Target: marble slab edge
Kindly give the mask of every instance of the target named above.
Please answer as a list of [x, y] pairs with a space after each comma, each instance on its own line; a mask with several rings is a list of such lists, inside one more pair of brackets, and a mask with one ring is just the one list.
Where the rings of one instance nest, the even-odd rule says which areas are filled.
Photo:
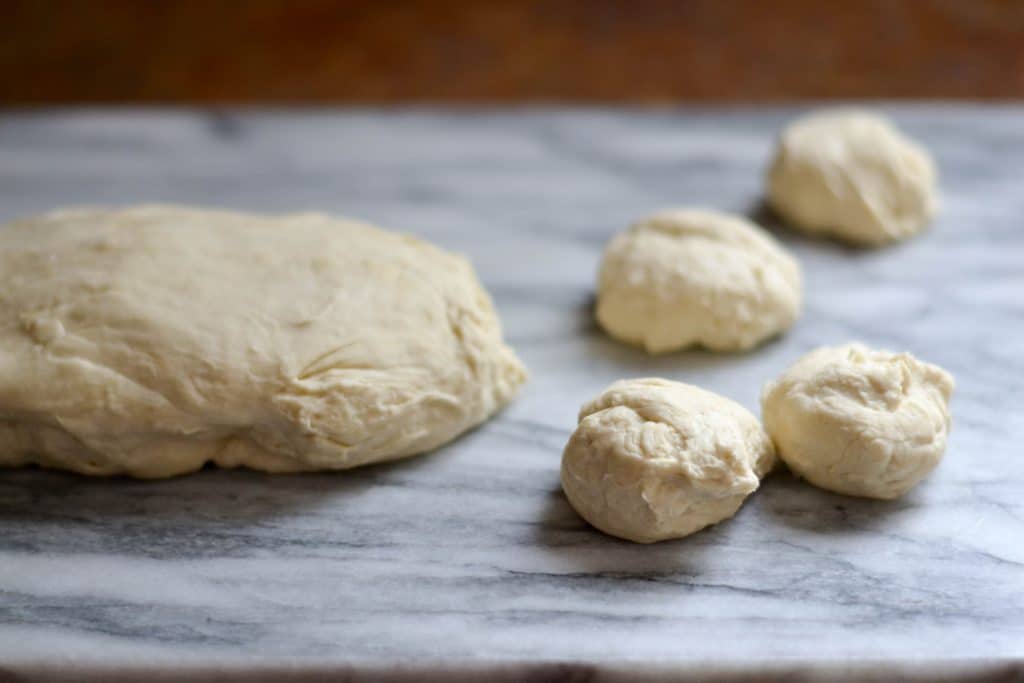
[[70, 661], [0, 664], [0, 683], [38, 681], [61, 683], [101, 681], [107, 683], [186, 681], [193, 683], [208, 681], [258, 683], [277, 681], [316, 683], [323, 681], [410, 683], [414, 681], [443, 681], [447, 683], [469, 683], [486, 679], [489, 683], [662, 683], [673, 682], [728, 683], [796, 683], [826, 681], [832, 683], [952, 683], [961, 681], [975, 683], [1006, 683], [1024, 681], [1024, 658], [989, 659], [940, 661], [819, 661], [755, 661], [724, 665], [709, 662], [639, 663], [530, 662], [484, 661], [471, 663], [442, 661], [386, 665], [371, 663], [341, 664], [276, 661], [265, 665], [253, 661], [170, 666], [168, 661], [130, 666], [108, 666]]

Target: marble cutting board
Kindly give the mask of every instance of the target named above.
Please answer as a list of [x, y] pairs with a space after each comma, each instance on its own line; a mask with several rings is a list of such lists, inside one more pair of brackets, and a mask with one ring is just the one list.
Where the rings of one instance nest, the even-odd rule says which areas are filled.
[[[652, 358], [605, 338], [591, 320], [592, 288], [602, 245], [632, 219], [663, 206], [698, 204], [758, 215], [761, 179], [775, 133], [798, 109], [193, 111], [189, 110], [61, 110], [0, 113], [0, 221], [68, 204], [167, 201], [259, 211], [326, 210], [414, 233], [469, 255], [500, 309], [508, 338], [533, 373], [520, 399], [497, 418], [435, 453], [398, 463], [333, 474], [290, 476], [211, 471], [169, 481], [96, 480], [39, 470], [0, 471], [0, 673], [117, 672], [148, 666], [172, 673], [202, 666], [240, 673], [279, 668], [371, 674], [399, 664], [410, 671], [476, 668], [527, 676], [537, 664], [562, 663], [565, 676], [643, 669], [698, 674], [720, 666], [747, 673], [778, 669], [810, 673], [870, 660], [879, 671], [985, 673], [995, 664], [1020, 677], [1024, 649], [1024, 119], [1022, 106], [883, 106], [903, 128], [934, 151], [942, 172], [943, 208], [930, 233], [888, 250], [861, 251], [796, 235], [767, 220], [805, 267], [806, 311], [791, 334], [747, 355], [718, 355], [697, 351]], [[769, 477], [734, 519], [682, 541], [638, 547], [588, 529], [567, 505], [558, 487], [558, 460], [580, 404], [616, 378], [656, 375], [703, 385], [756, 410], [760, 385], [809, 348], [853, 339], [915, 354], [948, 368], [958, 380], [947, 460], [906, 498], [892, 502], [857, 500], [817, 490], [781, 472]]]

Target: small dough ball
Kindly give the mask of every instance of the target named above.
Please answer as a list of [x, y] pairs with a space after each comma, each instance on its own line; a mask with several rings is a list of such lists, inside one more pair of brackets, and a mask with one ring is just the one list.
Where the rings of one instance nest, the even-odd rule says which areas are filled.
[[836, 110], [810, 114], [795, 121], [784, 130], [768, 173], [768, 199], [777, 212], [786, 220], [807, 232], [831, 235], [861, 245], [876, 246], [905, 239], [925, 229], [935, 212], [937, 172], [934, 163], [926, 150], [900, 133], [884, 118], [864, 111]]
[[923, 362], [910, 355], [871, 350], [857, 343], [841, 346], [820, 348], [802, 357], [777, 380], [766, 385], [762, 395], [763, 421], [785, 463], [798, 475], [820, 487], [844, 494], [884, 499], [896, 498], [909, 490], [936, 467], [944, 452], [951, 420], [948, 405], [955, 384], [950, 374], [937, 366]]
[[772, 442], [755, 417], [738, 404], [714, 393], [686, 384], [660, 379], [637, 379], [618, 381], [581, 409], [578, 426], [564, 450], [561, 469], [562, 487], [571, 504], [584, 519], [605, 533], [643, 544], [685, 536], [732, 516], [749, 494], [758, 488], [759, 481], [776, 462]]
[[682, 209], [662, 212], [637, 223], [611, 241], [605, 251], [599, 275], [596, 316], [603, 328], [619, 341], [641, 346], [651, 353], [669, 352], [698, 344], [716, 351], [746, 350], [792, 326], [800, 312], [802, 296], [802, 280], [799, 265], [771, 236], [745, 219], [708, 210]]

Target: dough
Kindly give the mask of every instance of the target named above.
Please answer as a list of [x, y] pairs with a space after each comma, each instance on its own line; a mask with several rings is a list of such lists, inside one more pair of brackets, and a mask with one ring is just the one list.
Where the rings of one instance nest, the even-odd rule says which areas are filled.
[[774, 440], [780, 456], [794, 472], [819, 487], [850, 495], [889, 499], [903, 495], [936, 467], [943, 454], [950, 425], [949, 402], [954, 386], [953, 378], [941, 368], [918, 360], [909, 354], [871, 350], [859, 344], [820, 348], [802, 357], [777, 380], [766, 385], [761, 398], [764, 425]]
[[618, 340], [644, 347], [650, 353], [667, 352], [698, 344], [719, 351], [745, 350], [791, 327], [799, 314], [802, 295], [801, 274], [797, 262], [767, 233], [743, 218], [702, 209], [681, 209], [662, 212], [639, 222], [610, 242], [605, 252], [599, 275], [596, 317], [605, 330]]
[[8, 467], [33, 463], [90, 474], [165, 477], [194, 471], [207, 462], [278, 472], [344, 468], [412, 455], [435, 448], [487, 418], [508, 401], [525, 378], [523, 367], [501, 338], [499, 320], [467, 261], [418, 240], [354, 222], [314, 214], [268, 217], [168, 206], [144, 206], [122, 210], [91, 209], [58, 211], [0, 228], [0, 464]]
[[562, 487], [573, 507], [593, 526], [611, 535], [642, 543], [682, 537], [732, 516], [776, 461], [771, 440], [751, 413], [732, 401], [698, 387], [662, 379], [635, 379], [616, 382], [581, 409], [578, 426], [564, 449], [561, 470]]
[[904, 136], [880, 116], [858, 111], [838, 110], [810, 114], [793, 122], [783, 133], [768, 174], [768, 199], [784, 219], [808, 232], [827, 234], [859, 244], [875, 246], [908, 238], [924, 229], [935, 213], [937, 172], [927, 151]]

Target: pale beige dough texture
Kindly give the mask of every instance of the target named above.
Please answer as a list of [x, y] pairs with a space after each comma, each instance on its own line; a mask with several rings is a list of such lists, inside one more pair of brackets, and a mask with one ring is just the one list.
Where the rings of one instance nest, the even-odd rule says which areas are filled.
[[637, 223], [611, 241], [605, 251], [599, 274], [596, 316], [602, 327], [614, 338], [641, 347], [651, 353], [662, 353], [697, 345], [720, 351], [746, 350], [790, 328], [799, 315], [802, 298], [802, 280], [799, 265], [771, 236], [745, 218], [702, 209], [677, 209], [658, 213]]
[[781, 134], [767, 177], [767, 195], [770, 203], [781, 216], [796, 227], [811, 233], [827, 234], [859, 245], [876, 246], [905, 239], [923, 230], [933, 218], [937, 203], [937, 171], [931, 156], [923, 147], [906, 137], [881, 116], [858, 110], [827, 110], [809, 114], [791, 123]]
[[561, 468], [561, 484], [570, 503], [585, 520], [605, 533], [636, 542], [648, 543], [685, 536], [732, 516], [776, 461], [772, 442], [754, 415], [733, 401], [695, 386], [653, 378], [618, 381], [581, 408], [577, 427], [564, 450]]
[[762, 391], [763, 423], [774, 441], [780, 457], [793, 472], [820, 487], [848, 495], [890, 499], [904, 494], [934, 469], [943, 456], [951, 423], [949, 403], [954, 387], [952, 375], [937, 366], [920, 361], [908, 353], [894, 353], [869, 349], [859, 343], [835, 347], [822, 347], [805, 355]]
[[0, 466], [36, 464], [88, 474], [163, 477], [190, 472], [208, 462], [278, 472], [345, 468], [412, 455], [437, 447], [490, 416], [508, 401], [525, 378], [524, 368], [503, 341], [496, 312], [467, 261], [414, 238], [318, 214], [270, 217], [169, 206], [143, 206], [121, 210], [93, 209], [57, 211], [0, 228]]

